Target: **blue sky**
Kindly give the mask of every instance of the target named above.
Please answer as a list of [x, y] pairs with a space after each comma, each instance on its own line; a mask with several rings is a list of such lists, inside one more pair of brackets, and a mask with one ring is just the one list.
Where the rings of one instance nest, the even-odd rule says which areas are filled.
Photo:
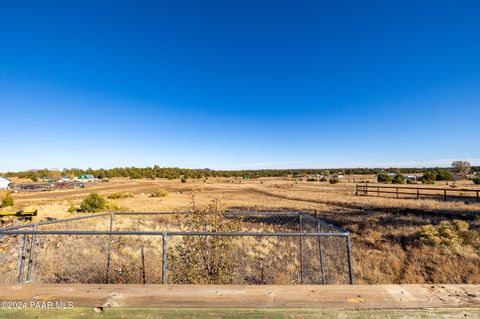
[[222, 169], [383, 166], [425, 166], [448, 165], [453, 159], [465, 159], [480, 165], [480, 1], [147, 1], [5, 1], [0, 4], [0, 131], [3, 141], [0, 171], [40, 168], [139, 166], [152, 165]]

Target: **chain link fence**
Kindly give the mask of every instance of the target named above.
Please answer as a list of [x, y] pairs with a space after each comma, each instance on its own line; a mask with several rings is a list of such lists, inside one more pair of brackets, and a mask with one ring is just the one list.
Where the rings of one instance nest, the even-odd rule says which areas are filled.
[[233, 212], [196, 215], [192, 213], [128, 213], [119, 212], [91, 215], [62, 220], [55, 220], [0, 229], [0, 264], [3, 269], [1, 283], [28, 282], [53, 283], [186, 284], [340, 284], [353, 283], [351, 258], [350, 235], [346, 230], [326, 223], [312, 215], [299, 212]]

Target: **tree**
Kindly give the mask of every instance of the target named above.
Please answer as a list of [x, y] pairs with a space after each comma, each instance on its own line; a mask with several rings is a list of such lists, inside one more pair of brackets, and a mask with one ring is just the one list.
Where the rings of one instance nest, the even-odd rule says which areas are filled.
[[101, 170], [94, 176], [99, 179], [103, 179], [106, 178], [106, 175], [104, 170]]
[[330, 184], [336, 184], [340, 182], [341, 181], [337, 178], [330, 178], [329, 181]]
[[435, 172], [431, 171], [428, 171], [423, 174], [422, 181], [423, 184], [434, 184], [435, 180], [436, 180], [436, 176]]
[[469, 172], [470, 172], [471, 168], [471, 164], [467, 161], [455, 161], [452, 163], [452, 167], [461, 175], [463, 179], [466, 179]]
[[61, 172], [59, 171], [50, 171], [50, 174], [49, 175], [53, 180], [54, 181], [59, 179], [61, 175]]
[[380, 183], [387, 183], [391, 182], [392, 178], [388, 175], [384, 173], [382, 173], [377, 175], [377, 181]]
[[395, 184], [404, 184], [405, 182], [405, 178], [403, 174], [400, 173], [396, 175], [395, 176], [392, 180], [392, 183]]
[[439, 181], [454, 181], [454, 179], [453, 174], [449, 171], [445, 169], [438, 169], [436, 173], [436, 180]]

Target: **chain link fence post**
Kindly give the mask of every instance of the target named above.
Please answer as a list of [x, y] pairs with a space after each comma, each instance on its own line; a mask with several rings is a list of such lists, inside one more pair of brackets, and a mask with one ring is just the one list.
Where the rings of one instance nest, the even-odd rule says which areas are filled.
[[352, 264], [351, 249], [351, 245], [350, 234], [349, 234], [347, 235], [346, 236], [346, 244], [348, 263], [349, 282], [351, 284], [353, 284], [354, 279], [353, 274]]
[[110, 215], [109, 232], [110, 232], [108, 241], [107, 250], [106, 272], [105, 277], [105, 283], [108, 284], [109, 282], [109, 277], [111, 258], [111, 247], [112, 239], [113, 221], [114, 213], [111, 213]]
[[[323, 250], [322, 243], [322, 239], [320, 235], [317, 237], [319, 249], [320, 267], [322, 278], [322, 284], [325, 285], [326, 283], [325, 277], [324, 262]], [[317, 232], [320, 233], [321, 231], [320, 226], [320, 222], [317, 222]]]
[[24, 273], [24, 267], [26, 256], [27, 248], [27, 244], [28, 236], [29, 235], [25, 234], [23, 240], [23, 244], [22, 253], [20, 261], [20, 266], [19, 277], [18, 281], [20, 285], [21, 284], [23, 283]]
[[35, 245], [36, 236], [35, 231], [36, 233], [36, 226], [35, 224], [32, 228], [33, 233], [31, 237], [31, 244], [29, 258], [27, 272], [27, 278], [26, 282], [28, 283], [31, 282], [31, 273], [33, 265], [33, 261]]
[[167, 246], [167, 232], [163, 232], [162, 237], [162, 285], [164, 285], [166, 284], [166, 280], [167, 262], [167, 250], [166, 252]]
[[[303, 284], [304, 282], [304, 269], [303, 242], [303, 236], [300, 236], [299, 240], [300, 256], [300, 283]], [[299, 220], [300, 232], [303, 233], [303, 213], [300, 213], [299, 216]]]

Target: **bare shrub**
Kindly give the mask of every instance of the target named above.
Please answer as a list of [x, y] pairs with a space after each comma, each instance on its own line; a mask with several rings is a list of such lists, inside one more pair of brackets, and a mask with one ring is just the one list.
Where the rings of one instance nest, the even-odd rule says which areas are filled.
[[82, 202], [80, 206], [80, 210], [83, 212], [96, 212], [102, 210], [106, 207], [106, 201], [104, 197], [96, 193], [92, 193], [86, 197]]
[[109, 199], [117, 199], [130, 198], [134, 197], [134, 194], [129, 192], [117, 192], [115, 193], [110, 194], [106, 197]]
[[155, 192], [150, 195], [150, 197], [164, 197], [168, 196], [168, 192], [164, 189], [162, 188], [158, 188]]
[[77, 209], [73, 203], [70, 203], [70, 205], [68, 209], [67, 210], [68, 212], [73, 213], [77, 211]]
[[12, 197], [10, 192], [7, 192], [3, 200], [2, 199], [2, 203], [1, 207], [9, 207], [14, 206], [14, 201], [13, 197]]
[[[170, 250], [168, 254], [171, 258], [174, 265], [173, 279], [176, 283], [199, 284], [225, 284], [232, 283], [234, 279], [235, 258], [233, 253], [235, 244], [235, 237], [229, 236], [183, 236]], [[204, 208], [194, 206], [189, 214], [180, 216], [183, 220], [185, 227], [184, 231], [195, 232], [234, 232], [240, 230], [240, 222], [236, 220], [225, 218], [223, 209], [219, 202], [215, 200]]]
[[427, 245], [436, 246], [442, 246], [455, 248], [459, 248], [463, 246], [471, 246], [475, 248], [480, 248], [480, 242], [479, 235], [474, 231], [469, 229], [469, 225], [467, 222], [459, 220], [454, 220], [453, 222], [445, 221], [440, 222], [440, 224], [436, 226], [430, 225], [423, 226], [419, 234], [420, 242]]

